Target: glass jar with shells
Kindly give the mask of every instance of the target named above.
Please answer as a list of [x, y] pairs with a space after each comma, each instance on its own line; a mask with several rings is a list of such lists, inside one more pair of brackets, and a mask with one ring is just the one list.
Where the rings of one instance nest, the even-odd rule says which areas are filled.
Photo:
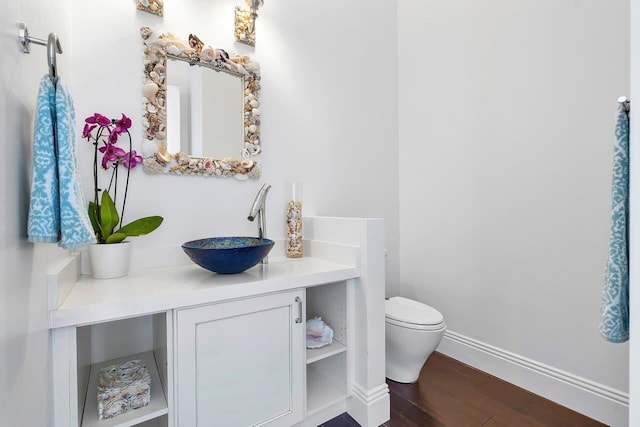
[[287, 184], [289, 198], [286, 209], [286, 256], [292, 258], [298, 258], [303, 256], [303, 236], [302, 213], [302, 187], [300, 183], [294, 182]]

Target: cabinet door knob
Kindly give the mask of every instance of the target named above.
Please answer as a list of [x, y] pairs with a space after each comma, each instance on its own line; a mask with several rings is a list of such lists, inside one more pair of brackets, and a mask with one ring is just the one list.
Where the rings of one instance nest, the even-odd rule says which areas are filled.
[[297, 303], [298, 307], [298, 316], [299, 317], [295, 318], [295, 323], [302, 323], [302, 299], [299, 297], [295, 297], [295, 302]]

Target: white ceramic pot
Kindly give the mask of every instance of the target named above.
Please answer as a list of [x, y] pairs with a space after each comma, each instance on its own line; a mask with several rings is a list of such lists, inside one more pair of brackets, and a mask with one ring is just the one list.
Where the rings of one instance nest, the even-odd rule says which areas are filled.
[[131, 244], [127, 241], [123, 242], [110, 244], [94, 244], [89, 246], [89, 255], [91, 268], [93, 277], [97, 279], [106, 279], [120, 277], [127, 275], [129, 271], [130, 263]]

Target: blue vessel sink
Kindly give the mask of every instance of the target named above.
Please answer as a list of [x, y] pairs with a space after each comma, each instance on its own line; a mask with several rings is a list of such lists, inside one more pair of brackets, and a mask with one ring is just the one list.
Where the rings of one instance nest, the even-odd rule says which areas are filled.
[[214, 237], [190, 241], [183, 244], [182, 247], [185, 252], [192, 261], [201, 267], [214, 272], [222, 274], [230, 274], [239, 273], [248, 269], [254, 266], [266, 257], [274, 245], [274, 241], [266, 238], [248, 237]]

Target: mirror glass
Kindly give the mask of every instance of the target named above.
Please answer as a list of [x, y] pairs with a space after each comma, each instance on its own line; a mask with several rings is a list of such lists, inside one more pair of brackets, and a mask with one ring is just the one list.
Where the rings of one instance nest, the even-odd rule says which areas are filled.
[[169, 152], [185, 152], [193, 156], [206, 157], [241, 157], [243, 146], [243, 94], [242, 79], [238, 76], [209, 69], [205, 67], [193, 66], [186, 62], [169, 58], [166, 66], [169, 79], [167, 83], [167, 148]]
[[143, 143], [144, 171], [153, 174], [163, 173], [179, 175], [193, 175], [223, 177], [233, 177], [240, 180], [260, 178], [260, 166], [254, 158], [263, 151], [260, 139], [260, 109], [259, 98], [260, 80], [259, 65], [246, 56], [207, 46], [192, 33], [187, 41], [180, 39], [169, 33], [159, 33], [148, 27], [141, 27], [141, 34], [144, 41], [143, 110], [144, 138]]

